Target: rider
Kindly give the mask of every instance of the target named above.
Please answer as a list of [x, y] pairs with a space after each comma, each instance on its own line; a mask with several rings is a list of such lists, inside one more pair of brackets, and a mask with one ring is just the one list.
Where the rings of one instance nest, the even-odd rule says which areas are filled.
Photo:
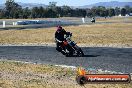
[[94, 23], [95, 23], [95, 18], [93, 16], [91, 22]]
[[[56, 47], [57, 45], [56, 49], [57, 51], [61, 51], [59, 49], [61, 48], [58, 48], [62, 45], [60, 44], [63, 44], [64, 39], [65, 41], [64, 35], [68, 33], [60, 26], [57, 26], [57, 32], [56, 30], [55, 35]], [[66, 47], [62, 47], [64, 51], [64, 49]], [[65, 53], [63, 52], [62, 52], [63, 54]]]

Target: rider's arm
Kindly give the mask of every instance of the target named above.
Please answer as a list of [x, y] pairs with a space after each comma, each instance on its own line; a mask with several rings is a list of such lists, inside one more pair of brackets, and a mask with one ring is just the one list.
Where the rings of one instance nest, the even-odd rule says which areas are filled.
[[64, 42], [59, 40], [60, 39], [55, 38], [55, 42], [56, 41], [60, 43]]
[[61, 42], [58, 37], [59, 37], [57, 31], [55, 34], [55, 41], [60, 42], [61, 44], [62, 40]]
[[62, 30], [64, 34], [66, 34], [68, 33], [63, 29]]

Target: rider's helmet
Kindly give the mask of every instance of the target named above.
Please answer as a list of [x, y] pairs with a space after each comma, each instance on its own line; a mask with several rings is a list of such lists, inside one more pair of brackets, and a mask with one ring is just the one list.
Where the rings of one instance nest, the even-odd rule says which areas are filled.
[[61, 26], [57, 26], [57, 31], [61, 31], [63, 28]]

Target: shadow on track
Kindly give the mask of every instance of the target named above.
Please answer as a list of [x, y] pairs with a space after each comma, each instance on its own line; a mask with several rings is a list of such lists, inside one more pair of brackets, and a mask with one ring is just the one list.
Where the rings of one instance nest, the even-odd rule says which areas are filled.
[[85, 56], [81, 56], [84, 57], [97, 57], [101, 55], [83, 55]]
[[101, 55], [85, 55], [81, 56], [73, 55], [68, 57], [97, 57]]

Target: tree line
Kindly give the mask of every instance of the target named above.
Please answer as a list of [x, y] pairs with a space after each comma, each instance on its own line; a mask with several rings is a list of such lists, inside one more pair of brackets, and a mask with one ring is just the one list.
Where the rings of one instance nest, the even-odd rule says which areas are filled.
[[29, 7], [23, 8], [17, 3], [13, 1], [6, 1], [5, 6], [5, 8], [4, 9], [0, 9], [0, 18], [21, 18], [25, 19], [32, 18], [49, 18], [66, 17], [93, 17], [97, 16], [104, 17], [108, 17], [108, 16], [110, 17], [115, 16], [121, 14], [122, 16], [126, 16], [124, 15], [132, 13], [132, 8], [129, 6], [124, 6], [124, 8], [118, 8], [120, 7], [112, 8], [106, 8], [102, 6], [95, 7], [83, 9], [77, 8], [72, 8], [68, 6], [56, 6], [57, 3], [55, 2], [49, 2], [49, 5], [45, 8], [41, 6], [39, 7], [27, 8]]

